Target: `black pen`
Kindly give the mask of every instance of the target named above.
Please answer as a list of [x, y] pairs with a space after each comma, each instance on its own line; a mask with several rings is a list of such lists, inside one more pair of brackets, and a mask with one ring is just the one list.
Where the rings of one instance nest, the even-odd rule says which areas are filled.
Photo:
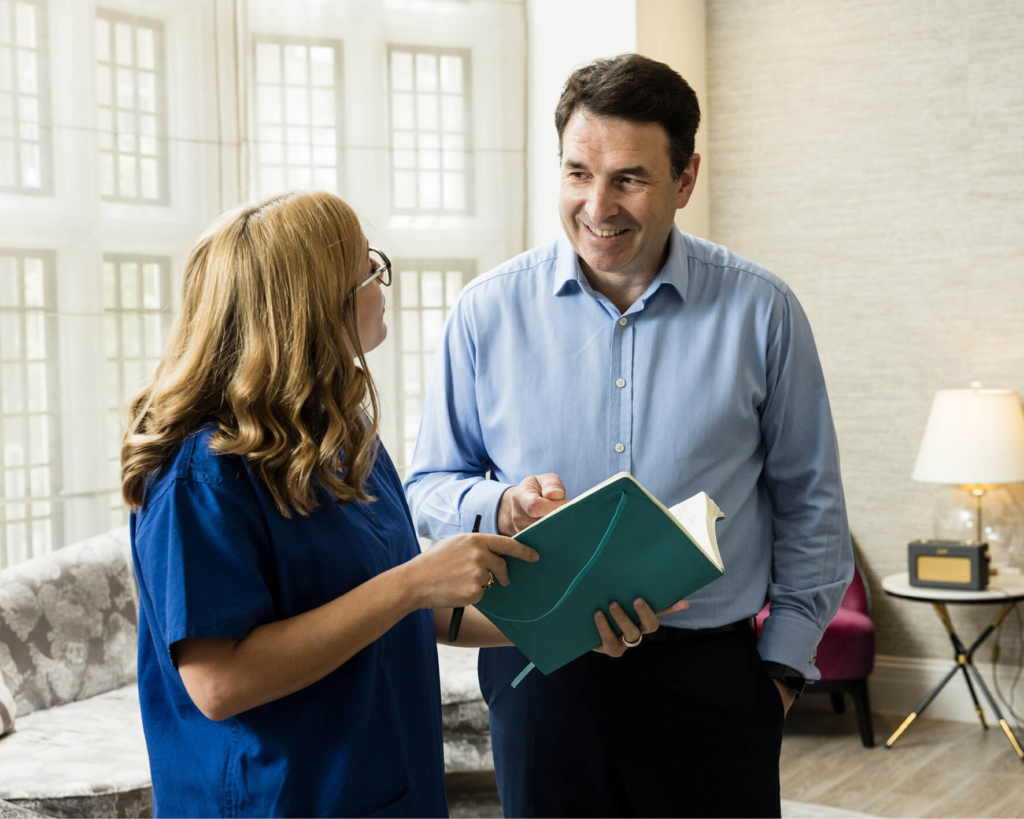
[[[457, 639], [464, 613], [464, 607], [454, 607], [448, 634], [448, 643], [454, 643]], [[482, 520], [482, 515], [477, 515], [474, 524], [472, 532], [478, 534]]]

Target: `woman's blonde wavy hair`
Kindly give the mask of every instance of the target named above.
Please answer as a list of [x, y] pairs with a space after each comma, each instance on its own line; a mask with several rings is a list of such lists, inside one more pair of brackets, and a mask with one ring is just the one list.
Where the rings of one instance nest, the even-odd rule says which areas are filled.
[[130, 400], [121, 454], [123, 498], [132, 510], [143, 505], [147, 480], [206, 418], [217, 422], [210, 446], [218, 453], [244, 456], [286, 518], [295, 512], [305, 516], [318, 505], [316, 490], [320, 485], [338, 501], [372, 500], [363, 488], [377, 454], [378, 395], [360, 343], [353, 290], [366, 272], [361, 226], [353, 210], [334, 194], [290, 193], [225, 214], [196, 242], [184, 270], [182, 305], [153, 381]]

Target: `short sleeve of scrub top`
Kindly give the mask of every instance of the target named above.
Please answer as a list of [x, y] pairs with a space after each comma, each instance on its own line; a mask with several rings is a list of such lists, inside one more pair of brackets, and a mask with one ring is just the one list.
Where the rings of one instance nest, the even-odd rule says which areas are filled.
[[380, 573], [409, 560], [420, 552], [397, 474], [383, 447], [367, 484], [374, 503], [338, 505], [325, 496], [311, 515], [285, 518], [242, 457], [216, 455], [208, 446], [213, 430], [208, 427], [193, 435], [150, 481], [144, 505], [132, 518], [133, 557], [140, 586], [139, 691], [153, 780], [154, 813], [163, 816], [447, 816], [440, 720], [440, 693], [432, 613], [416, 611], [325, 678], [293, 694], [220, 722], [209, 721], [193, 704], [174, 665], [173, 645], [184, 638], [241, 638], [260, 625], [291, 617], [325, 604]]

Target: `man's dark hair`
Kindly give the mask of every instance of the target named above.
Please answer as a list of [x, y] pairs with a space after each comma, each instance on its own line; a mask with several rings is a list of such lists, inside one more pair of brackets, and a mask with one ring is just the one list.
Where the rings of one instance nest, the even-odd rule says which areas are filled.
[[663, 127], [669, 138], [669, 156], [673, 178], [678, 179], [686, 168], [694, 151], [694, 141], [700, 118], [699, 104], [695, 92], [681, 76], [667, 65], [637, 54], [624, 54], [613, 58], [598, 60], [573, 72], [567, 80], [555, 112], [560, 154], [564, 129], [577, 109], [582, 108], [594, 115], [619, 118], [635, 122], [656, 123]]

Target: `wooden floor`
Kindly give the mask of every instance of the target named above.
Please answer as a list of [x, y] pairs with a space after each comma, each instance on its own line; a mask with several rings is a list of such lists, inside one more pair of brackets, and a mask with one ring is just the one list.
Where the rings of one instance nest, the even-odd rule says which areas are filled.
[[[890, 750], [884, 747], [884, 741], [902, 721], [902, 717], [875, 715], [876, 747], [868, 750], [861, 745], [851, 707], [842, 715], [795, 708], [786, 723], [780, 768], [781, 798], [887, 817], [1024, 817], [1024, 768], [998, 725], [982, 732], [981, 725], [919, 718]], [[452, 817], [501, 816], [493, 775], [461, 775], [448, 781]]]
[[860, 742], [851, 708], [843, 715], [794, 709], [786, 723], [780, 769], [782, 798], [888, 817], [1024, 817], [1024, 768], [998, 724], [984, 732], [978, 724], [920, 718], [914, 722], [890, 750], [883, 743], [902, 721], [902, 717], [875, 715], [876, 748], [865, 749]]

